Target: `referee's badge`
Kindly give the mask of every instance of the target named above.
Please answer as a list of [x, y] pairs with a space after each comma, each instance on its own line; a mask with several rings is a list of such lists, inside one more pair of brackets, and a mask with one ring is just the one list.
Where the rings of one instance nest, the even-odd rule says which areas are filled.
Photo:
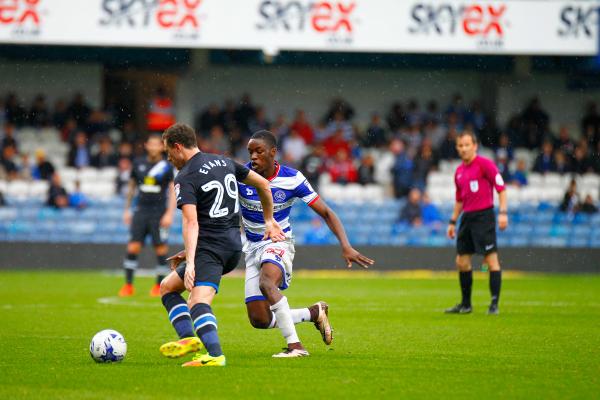
[[471, 181], [470, 182], [470, 186], [471, 192], [475, 193], [478, 192], [479, 189], [479, 185], [477, 180], [473, 180]]

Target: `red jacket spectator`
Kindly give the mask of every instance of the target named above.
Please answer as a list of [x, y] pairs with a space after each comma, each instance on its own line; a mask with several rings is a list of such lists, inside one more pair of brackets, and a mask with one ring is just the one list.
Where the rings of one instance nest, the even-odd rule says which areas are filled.
[[333, 157], [337, 155], [339, 151], [344, 151], [348, 157], [351, 151], [349, 144], [343, 137], [344, 133], [340, 128], [331, 136], [326, 139], [323, 143], [327, 157]]
[[329, 173], [333, 182], [338, 183], [353, 183], [357, 182], [358, 178], [358, 174], [356, 169], [352, 161], [348, 158], [348, 154], [342, 149], [338, 151], [334, 160], [332, 160], [328, 168]]
[[299, 134], [304, 140], [307, 145], [311, 145], [314, 141], [314, 132], [312, 127], [306, 118], [305, 112], [302, 110], [297, 110], [296, 117], [291, 126], [291, 130], [298, 132]]

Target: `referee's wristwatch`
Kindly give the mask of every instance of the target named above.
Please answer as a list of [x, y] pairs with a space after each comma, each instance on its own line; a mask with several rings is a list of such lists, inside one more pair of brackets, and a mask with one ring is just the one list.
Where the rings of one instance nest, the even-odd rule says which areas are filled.
[[456, 225], [456, 220], [452, 219], [450, 219], [448, 223], [450, 224], [448, 225]]

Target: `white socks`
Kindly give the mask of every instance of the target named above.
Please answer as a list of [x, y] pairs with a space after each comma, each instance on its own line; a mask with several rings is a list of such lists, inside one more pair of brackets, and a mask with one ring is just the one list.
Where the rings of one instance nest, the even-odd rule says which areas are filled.
[[[292, 319], [294, 324], [298, 324], [304, 322], [311, 322], [311, 316], [309, 308], [303, 308], [301, 309], [291, 309], [290, 311]], [[276, 313], [272, 313], [272, 317], [271, 322], [268, 329], [271, 329], [277, 327], [277, 318], [275, 314]]]
[[288, 344], [292, 343], [296, 343], [300, 342], [300, 341], [296, 332], [292, 315], [287, 299], [284, 295], [280, 301], [270, 307], [271, 311], [275, 314], [276, 320], [277, 325], [281, 331]]

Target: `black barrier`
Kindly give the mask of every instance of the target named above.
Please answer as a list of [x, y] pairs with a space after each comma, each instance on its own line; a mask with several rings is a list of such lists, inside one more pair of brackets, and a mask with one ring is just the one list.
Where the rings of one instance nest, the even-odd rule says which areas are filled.
[[[125, 252], [125, 245], [77, 244], [30, 243], [1, 242], [0, 247], [0, 269], [120, 269]], [[552, 248], [506, 248], [500, 250], [500, 259], [504, 270], [571, 273], [600, 273], [600, 249]], [[411, 269], [450, 270], [454, 269], [454, 248], [426, 248], [379, 246], [357, 248], [364, 254], [376, 260], [376, 264], [372, 269], [376, 271]], [[298, 246], [293, 269], [346, 269], [345, 263], [341, 256], [340, 248], [336, 246]], [[140, 258], [140, 267], [154, 268], [156, 260], [151, 249], [145, 248]], [[481, 263], [481, 258], [477, 256], [474, 260], [474, 267]]]

